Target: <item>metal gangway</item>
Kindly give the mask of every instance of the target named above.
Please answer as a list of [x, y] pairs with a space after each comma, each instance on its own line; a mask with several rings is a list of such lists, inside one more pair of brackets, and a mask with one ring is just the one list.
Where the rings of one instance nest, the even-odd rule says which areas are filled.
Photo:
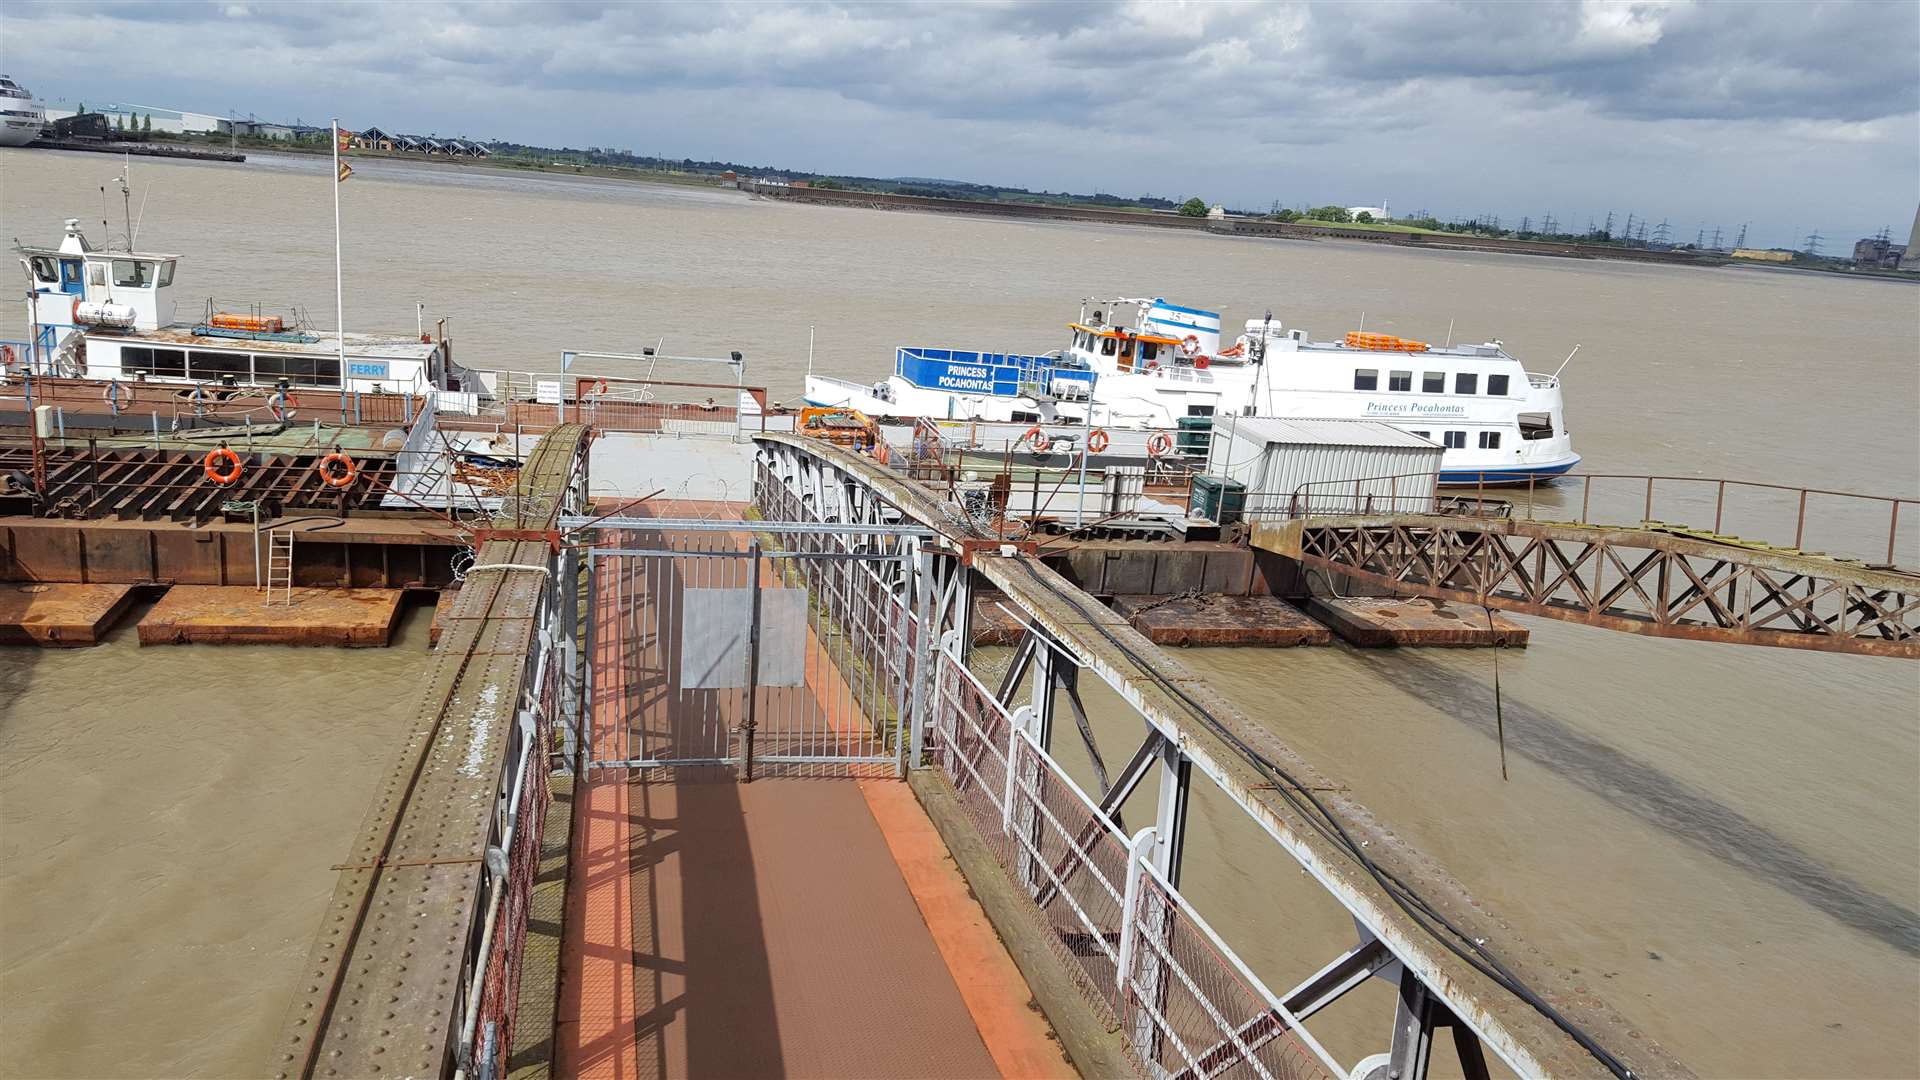
[[[932, 530], [931, 609], [923, 625], [938, 635], [925, 684], [913, 689], [908, 761], [934, 780], [936, 799], [957, 803], [1022, 901], [1021, 918], [1036, 921], [1044, 947], [1143, 1076], [1192, 1078], [1225, 1076], [1414, 1078], [1427, 1075], [1436, 1032], [1449, 1028], [1463, 1076], [1486, 1077], [1493, 1058], [1522, 1076], [1687, 1076], [1686, 1068], [1593, 995], [1559, 993], [1562, 975], [1439, 868], [1336, 789], [1265, 727], [1248, 718], [1113, 613], [1041, 563], [1033, 541], [992, 537], [953, 502], [859, 454], [800, 436], [759, 434], [755, 507], [766, 520], [845, 528], [850, 551], [867, 529], [908, 524]], [[1226, 801], [1302, 872], [1297, 894], [1270, 897], [1253, 923], [1216, 927], [1181, 889], [1192, 795], [1202, 788]], [[1382, 982], [1392, 987], [1391, 1003], [1375, 1016], [1379, 1052], [1348, 1061], [1314, 1034], [1314, 1017], [1340, 1001], [1381, 1001], [1353, 990]], [[972, 592], [975, 582], [997, 589], [1026, 631], [1010, 669], [994, 673], [972, 654]], [[1080, 690], [1102, 682], [1139, 719], [1140, 741], [1121, 758], [1101, 754]], [[1227, 941], [1287, 936], [1325, 950], [1324, 959], [1290, 972], [1256, 972]], [[1059, 762], [1068, 712], [1094, 772], [1092, 785], [1079, 784]], [[1323, 906], [1338, 912], [1352, 936], [1325, 942], [1310, 930]]]
[[1920, 659], [1920, 576], [1900, 542], [1901, 516], [1920, 507], [1920, 499], [1720, 479], [1612, 474], [1577, 474], [1500, 497], [1484, 489], [1437, 497], [1415, 477], [1380, 477], [1302, 485], [1253, 517], [1253, 546], [1296, 560], [1309, 569], [1400, 595], [1431, 597], [1652, 636]]

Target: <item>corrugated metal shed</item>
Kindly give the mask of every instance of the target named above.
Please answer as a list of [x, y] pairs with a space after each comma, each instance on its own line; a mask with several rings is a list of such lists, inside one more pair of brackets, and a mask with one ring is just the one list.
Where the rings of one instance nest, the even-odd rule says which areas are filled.
[[1252, 518], [1314, 513], [1431, 512], [1444, 449], [1432, 440], [1378, 421], [1224, 416], [1216, 419], [1206, 470], [1209, 475], [1225, 477], [1246, 485], [1246, 513]]

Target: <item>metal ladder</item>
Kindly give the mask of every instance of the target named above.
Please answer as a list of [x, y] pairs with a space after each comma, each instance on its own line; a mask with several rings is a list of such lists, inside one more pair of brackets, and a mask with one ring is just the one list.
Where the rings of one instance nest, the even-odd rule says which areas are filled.
[[266, 571], [266, 604], [270, 606], [276, 602], [276, 588], [279, 602], [287, 606], [292, 606], [292, 592], [294, 531], [290, 529], [268, 530], [269, 547]]

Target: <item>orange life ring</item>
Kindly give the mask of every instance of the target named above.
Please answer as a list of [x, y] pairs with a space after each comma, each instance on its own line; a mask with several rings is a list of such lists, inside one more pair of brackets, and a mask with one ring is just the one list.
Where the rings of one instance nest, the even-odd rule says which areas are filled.
[[1020, 441], [1027, 442], [1035, 453], [1046, 453], [1051, 445], [1051, 439], [1037, 425], [1022, 434]]
[[593, 389], [593, 393], [599, 396], [605, 396], [609, 391], [608, 381], [604, 378], [600, 378]]
[[[208, 452], [203, 461], [203, 469], [207, 477], [219, 486], [228, 486], [236, 482], [242, 474], [242, 464], [239, 455], [224, 445]], [[223, 472], [216, 464], [223, 461], [231, 467]]]
[[15, 356], [14, 351], [10, 345], [0, 345], [0, 367], [11, 366], [15, 360]]
[[1100, 453], [1105, 451], [1110, 444], [1110, 437], [1104, 429], [1096, 429], [1089, 433], [1086, 444], [1089, 451], [1093, 453]]
[[[335, 451], [324, 456], [317, 462], [315, 467], [322, 481], [330, 487], [344, 488], [352, 484], [357, 475], [357, 465], [343, 452]], [[337, 473], [328, 466], [338, 464], [342, 469]]]
[[1194, 358], [1194, 368], [1204, 370], [1210, 366], [1210, 358], [1204, 355], [1200, 355]]
[[70, 323], [77, 326], [79, 322], [78, 315], [78, 309], [82, 302], [81, 296], [76, 296], [72, 302], [70, 313]]
[[1196, 335], [1188, 334], [1180, 343], [1179, 347], [1182, 354], [1190, 359], [1200, 353], [1200, 342]]
[[1173, 446], [1173, 440], [1166, 432], [1156, 432], [1147, 440], [1147, 448], [1150, 455], [1156, 457], [1163, 456], [1170, 452]]

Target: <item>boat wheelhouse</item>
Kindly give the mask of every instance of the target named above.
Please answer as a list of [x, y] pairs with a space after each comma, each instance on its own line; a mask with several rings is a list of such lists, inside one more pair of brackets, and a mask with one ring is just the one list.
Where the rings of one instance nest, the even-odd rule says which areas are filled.
[[1245, 416], [1380, 420], [1443, 445], [1442, 481], [1453, 484], [1522, 482], [1565, 472], [1580, 460], [1571, 447], [1558, 376], [1530, 372], [1499, 343], [1441, 346], [1380, 334], [1352, 333], [1335, 342], [1315, 342], [1271, 317], [1249, 321], [1233, 344], [1222, 349], [1220, 315], [1151, 298], [1084, 302], [1065, 348], [1039, 356], [914, 347], [897, 349], [894, 374], [874, 386], [809, 374], [805, 399], [815, 406], [848, 407], [881, 417], [1090, 424], [1118, 428], [1173, 428], [1192, 417]]
[[454, 364], [445, 338], [317, 331], [255, 307], [241, 313], [218, 310], [210, 300], [183, 320], [173, 292], [179, 256], [162, 253], [92, 248], [75, 220], [69, 220], [59, 247], [19, 249], [32, 284], [28, 312], [33, 331], [27, 355], [13, 358], [15, 364], [35, 373], [93, 379], [335, 389], [373, 393], [420, 393], [430, 390], [479, 390], [477, 377]]

